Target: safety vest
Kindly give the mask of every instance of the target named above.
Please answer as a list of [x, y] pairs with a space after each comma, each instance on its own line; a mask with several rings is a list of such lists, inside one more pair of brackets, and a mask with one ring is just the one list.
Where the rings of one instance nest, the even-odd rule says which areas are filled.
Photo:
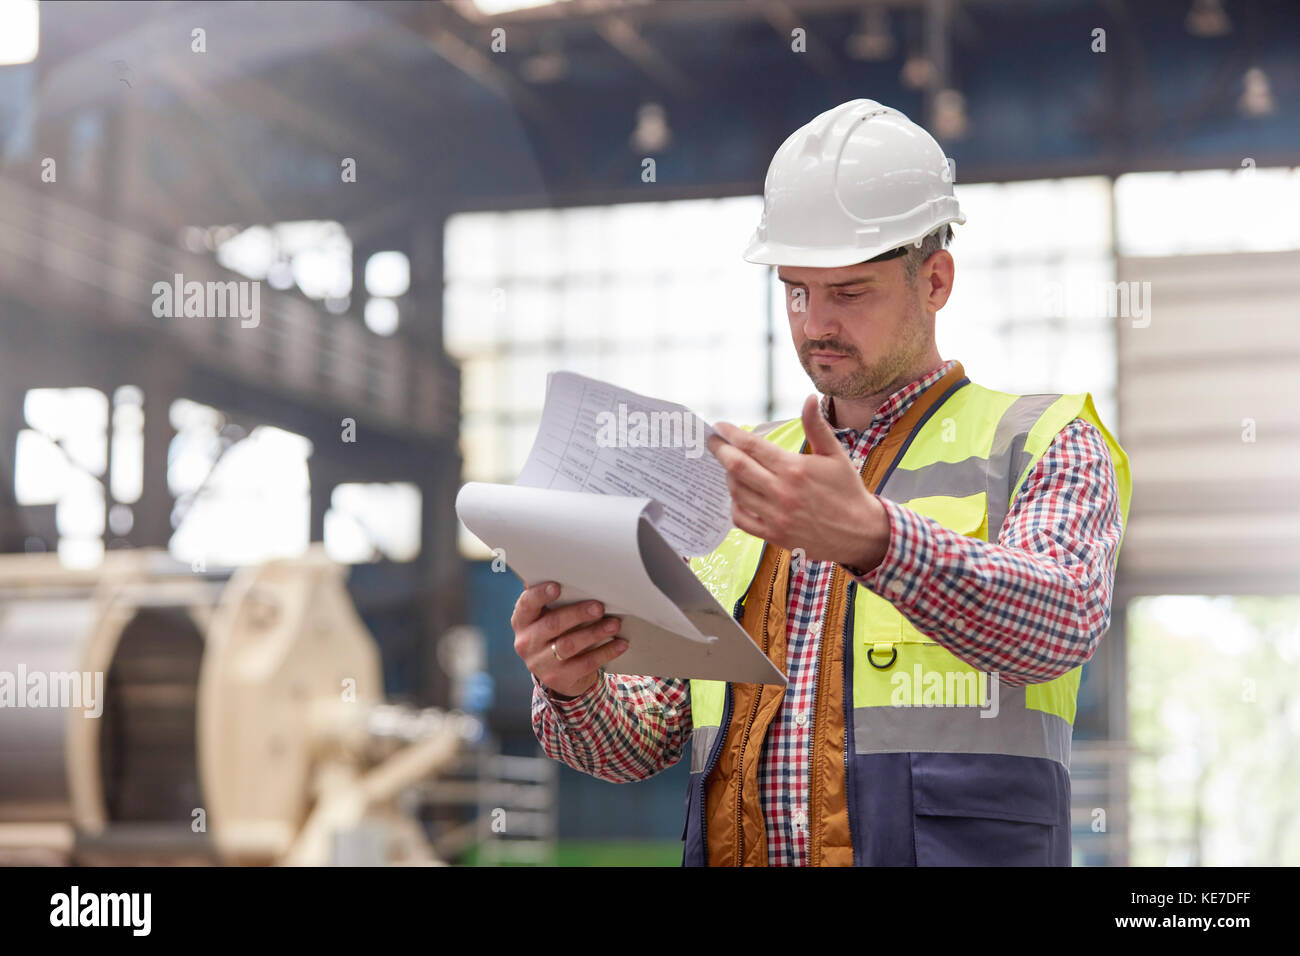
[[[1081, 666], [1044, 683], [1010, 688], [965, 663], [913, 626], [887, 599], [859, 585], [837, 564], [820, 627], [815, 703], [809, 718], [807, 833], [810, 865], [1070, 865], [1070, 752]], [[994, 542], [1020, 487], [1061, 429], [1077, 417], [1092, 423], [1104, 437], [1115, 471], [1122, 519], [1127, 526], [1131, 487], [1127, 455], [1099, 419], [1089, 393], [1014, 396], [972, 384], [959, 364], [917, 398], [870, 454], [862, 470], [867, 488], [964, 536]], [[692, 740], [683, 865], [767, 865], [766, 829], [757, 786], [764, 735], [783, 705], [784, 687], [691, 679]], [[715, 551], [690, 563], [699, 579], [784, 672], [790, 553], [734, 528]], [[806, 453], [801, 418], [754, 429], [782, 449]]]

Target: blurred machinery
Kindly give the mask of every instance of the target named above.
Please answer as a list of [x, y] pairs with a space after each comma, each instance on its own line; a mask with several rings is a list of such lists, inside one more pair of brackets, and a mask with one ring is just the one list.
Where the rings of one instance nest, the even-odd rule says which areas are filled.
[[179, 566], [161, 551], [112, 551], [94, 572], [63, 569], [53, 554], [0, 557], [0, 861], [40, 863], [427, 864], [440, 862], [415, 815], [411, 788], [448, 767], [484, 735], [480, 720], [461, 712], [385, 705], [378, 649], [356, 613], [344, 585], [344, 570], [318, 552], [219, 575]]

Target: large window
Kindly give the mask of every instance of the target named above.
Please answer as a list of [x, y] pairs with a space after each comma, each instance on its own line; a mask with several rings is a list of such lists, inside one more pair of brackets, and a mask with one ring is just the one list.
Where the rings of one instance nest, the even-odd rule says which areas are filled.
[[1252, 159], [1245, 158], [1240, 169], [1136, 173], [1120, 176], [1115, 183], [1118, 252], [1125, 256], [1149, 256], [1280, 251], [1300, 249], [1300, 218], [1294, 212], [1300, 208], [1300, 168], [1256, 168]]
[[57, 543], [33, 537], [27, 541], [27, 550], [38, 551], [55, 547], [63, 564], [81, 568], [97, 566], [103, 558], [106, 509], [104, 478], [108, 469], [109, 400], [102, 392], [91, 388], [46, 388], [27, 391], [23, 411], [26, 426], [17, 435], [14, 480], [15, 500], [22, 506], [54, 505]]
[[170, 408], [171, 423], [176, 432], [168, 452], [168, 487], [175, 499], [172, 522], [176, 529], [169, 546], [173, 556], [196, 567], [231, 566], [300, 555], [308, 546], [310, 526], [310, 486], [307, 461], [313, 451], [309, 439], [272, 426], [258, 426], [246, 435], [217, 409], [180, 398]]
[[[710, 420], [755, 421], [763, 415], [768, 401], [765, 363], [766, 270], [743, 261], [740, 254], [762, 210], [758, 197], [459, 215], [448, 221], [446, 236], [445, 343], [462, 368], [462, 439], [466, 480], [513, 482], [527, 454], [539, 422], [548, 371], [564, 369], [607, 380], [632, 390], [686, 404]], [[461, 543], [468, 553], [482, 553], [462, 528]]]

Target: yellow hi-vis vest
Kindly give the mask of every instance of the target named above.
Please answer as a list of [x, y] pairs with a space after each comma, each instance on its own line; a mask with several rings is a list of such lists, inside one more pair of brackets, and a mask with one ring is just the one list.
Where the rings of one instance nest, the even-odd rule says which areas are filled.
[[[838, 797], [847, 815], [851, 846], [827, 847], [822, 862], [852, 862], [858, 865], [988, 862], [1069, 863], [1069, 759], [1081, 666], [1045, 682], [1021, 687], [999, 686], [915, 627], [885, 598], [855, 583], [841, 569], [835, 578], [851, 593], [842, 601], [843, 635], [823, 630], [822, 642], [843, 640], [843, 739], [846, 792]], [[876, 492], [967, 537], [994, 542], [1020, 487], [1060, 431], [1076, 417], [1092, 423], [1104, 438], [1115, 471], [1119, 505], [1126, 527], [1132, 491], [1127, 456], [1097, 415], [1090, 394], [1020, 396], [987, 389], [962, 378], [923, 416]], [[730, 713], [733, 686], [719, 681], [691, 680], [692, 749], [683, 863], [698, 866], [732, 854], [735, 835], [711, 832], [736, 826], [742, 808], [708, 826], [706, 789], [725, 785], [714, 771], [723, 747], [749, 747], [753, 763], [763, 741], [739, 741], [740, 729]], [[766, 542], [734, 528], [714, 553], [691, 560], [691, 568], [716, 598], [739, 619], [765, 553]], [[973, 844], [992, 843], [985, 858], [966, 860], [952, 820], [967, 815], [987, 825]], [[801, 419], [759, 428], [778, 447], [797, 454], [805, 445]], [[1030, 838], [995, 828], [1015, 824], [1037, 826]], [[754, 688], [766, 695], [785, 693], [779, 687]], [[935, 821], [946, 816], [942, 832]]]

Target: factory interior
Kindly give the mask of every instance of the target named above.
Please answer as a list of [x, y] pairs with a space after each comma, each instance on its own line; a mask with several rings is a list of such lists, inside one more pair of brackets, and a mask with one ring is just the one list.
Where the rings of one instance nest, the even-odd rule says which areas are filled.
[[[236, 3], [0, 1], [0, 675], [77, 675], [74, 684], [0, 702], [0, 866], [680, 866], [689, 758], [641, 783], [608, 783], [545, 757], [532, 724], [533, 679], [515, 651], [510, 616], [523, 584], [457, 517], [454, 501], [465, 482], [514, 483], [536, 435], [550, 371], [569, 370], [689, 407], [708, 420], [751, 424], [795, 416], [812, 388], [790, 345], [776, 271], [740, 257], [762, 213], [767, 166], [786, 137], [818, 114], [860, 96], [897, 108], [932, 133], [950, 159], [966, 223], [954, 229], [955, 292], [937, 322], [939, 350], [983, 385], [1020, 394], [1086, 391], [1131, 460], [1133, 493], [1106, 636], [1082, 673], [1070, 766], [1072, 861], [1076, 867], [1300, 865], [1300, 227], [1300, 4], [1274, 0], [503, 0]], [[219, 315], [192, 306], [191, 283], [230, 292]], [[83, 708], [51, 705], [59, 690], [84, 692]]]

